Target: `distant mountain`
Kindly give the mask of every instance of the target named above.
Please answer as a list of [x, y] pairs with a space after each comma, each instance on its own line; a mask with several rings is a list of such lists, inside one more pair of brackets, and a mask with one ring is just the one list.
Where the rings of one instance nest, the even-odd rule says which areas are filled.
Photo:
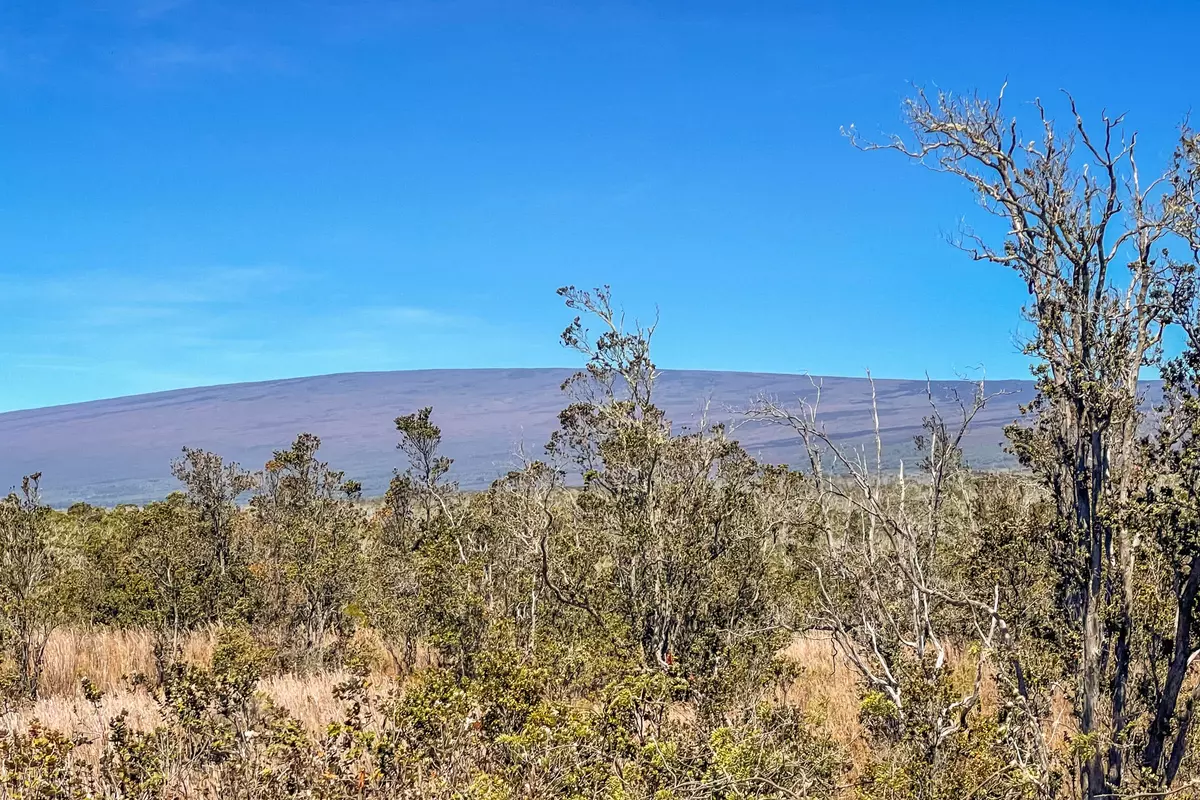
[[[559, 388], [570, 369], [482, 369], [356, 373], [188, 389], [0, 414], [0, 489], [15, 485], [23, 474], [41, 471], [45, 499], [59, 506], [81, 500], [100, 505], [159, 499], [177, 487], [168, 467], [184, 446], [205, 448], [256, 470], [301, 432], [312, 432], [323, 438], [322, 455], [332, 466], [363, 482], [366, 494], [381, 494], [402, 457], [395, 449], [394, 417], [432, 404], [435, 420], [443, 428], [445, 453], [455, 459], [452, 475], [466, 488], [483, 488], [514, 465], [519, 447], [538, 457], [567, 400]], [[803, 453], [794, 436], [781, 427], [745, 423], [738, 413], [762, 394], [788, 402], [816, 396], [812, 381], [822, 383], [820, 415], [831, 434], [848, 443], [864, 443], [871, 432], [870, 389], [865, 378], [812, 378], [799, 375], [665, 370], [658, 386], [658, 401], [677, 425], [695, 425], [708, 405], [708, 419], [739, 423], [735, 436], [757, 457], [771, 463], [801, 464]], [[889, 460], [908, 454], [929, 407], [925, 381], [876, 380], [880, 421]], [[977, 419], [965, 447], [970, 463], [985, 468], [1005, 465], [1002, 427], [1018, 416], [1018, 405], [1032, 398], [1030, 381], [1002, 381], [988, 384], [988, 392], [1002, 392]], [[956, 382], [934, 382], [933, 397], [944, 404], [956, 389], [969, 398], [972, 386]]]

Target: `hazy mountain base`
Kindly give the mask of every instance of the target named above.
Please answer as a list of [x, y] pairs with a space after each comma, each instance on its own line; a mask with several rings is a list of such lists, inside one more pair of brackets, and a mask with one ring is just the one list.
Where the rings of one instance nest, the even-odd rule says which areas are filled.
[[[445, 454], [455, 459], [454, 474], [465, 489], [481, 489], [519, 462], [518, 450], [538, 459], [565, 402], [559, 386], [572, 372], [566, 369], [494, 369], [356, 373], [189, 389], [0, 414], [0, 484], [11, 487], [25, 474], [40, 470], [45, 476], [45, 500], [59, 507], [78, 500], [101, 505], [148, 502], [178, 488], [168, 467], [184, 446], [204, 448], [255, 469], [303, 430], [320, 436], [330, 459], [363, 485], [366, 496], [378, 496], [385, 490], [398, 460], [389, 436], [395, 416], [432, 404], [445, 434]], [[705, 416], [737, 427], [734, 436], [761, 462], [799, 466], [806, 459], [801, 444], [784, 429], [745, 421], [739, 412], [763, 394], [787, 402], [799, 398], [814, 401], [820, 384], [820, 417], [838, 442], [872, 448], [871, 388], [868, 379], [776, 374], [666, 370], [656, 387], [657, 399], [677, 427], [694, 426]], [[969, 400], [975, 387], [963, 381], [876, 380], [875, 385], [886, 462], [893, 467], [914, 454], [913, 441], [930, 409], [929, 393], [951, 417], [955, 391]], [[975, 421], [963, 449], [970, 465], [983, 469], [1006, 468], [1013, 463], [1003, 450], [1003, 427], [1019, 416], [1019, 405], [1033, 397], [1030, 381], [996, 381], [985, 388], [995, 396]]]

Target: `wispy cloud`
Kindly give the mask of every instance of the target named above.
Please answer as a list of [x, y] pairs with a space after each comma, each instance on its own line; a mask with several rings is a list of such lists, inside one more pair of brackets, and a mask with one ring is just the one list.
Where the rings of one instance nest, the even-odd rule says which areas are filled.
[[144, 43], [135, 47], [128, 53], [124, 64], [127, 69], [145, 69], [157, 72], [178, 69], [190, 69], [231, 72], [256, 60], [254, 53], [245, 47], [232, 45], [218, 46], [204, 46], [194, 43], [174, 41]]
[[248, 315], [255, 297], [268, 297], [293, 287], [297, 280], [289, 271], [256, 267], [171, 271], [149, 277], [131, 272], [96, 270], [41, 279], [15, 280], [0, 273], [0, 281], [11, 287], [0, 298], [0, 310], [11, 322], [0, 336], [0, 348], [9, 357], [41, 358], [45, 364], [56, 358], [94, 363], [125, 356], [155, 359], [157, 354], [185, 350], [195, 353], [218, 351], [245, 334]]
[[60, 383], [75, 374], [83, 387], [113, 387], [84, 390], [83, 397], [106, 396], [199, 385], [330, 372], [401, 368], [422, 365], [448, 341], [475, 341], [489, 336], [486, 322], [457, 310], [402, 303], [362, 302], [303, 270], [258, 266], [166, 270], [148, 277], [130, 272], [99, 270], [43, 279], [8, 282], [15, 289], [0, 296], [0, 313], [12, 323], [0, 332], [0, 357], [14, 372]]
[[208, 42], [183, 37], [174, 39], [139, 40], [113, 53], [114, 62], [119, 70], [131, 80], [156, 84], [164, 79], [199, 73], [234, 75], [252, 72], [280, 73], [293, 70], [293, 62], [278, 48], [270, 44], [256, 41]]
[[83, 270], [40, 279], [0, 272], [0, 279], [6, 286], [4, 297], [9, 299], [69, 301], [87, 298], [93, 301], [106, 300], [129, 306], [165, 306], [244, 301], [257, 292], [289, 289], [305, 279], [302, 272], [274, 266], [246, 267], [172, 268], [150, 276], [127, 270], [103, 269]]
[[391, 0], [345, 0], [339, 3], [318, 3], [308, 5], [309, 10], [319, 18], [325, 33], [339, 39], [372, 38], [402, 29], [452, 23], [505, 7], [505, 3], [515, 4], [514, 0], [408, 0], [402, 3]]
[[9, 358], [13, 359], [9, 366], [13, 370], [26, 370], [44, 372], [50, 371], [72, 373], [83, 373], [95, 371], [103, 367], [92, 360], [76, 357], [68, 357], [45, 354], [9, 353]]
[[4, 15], [0, 10], [0, 78], [41, 82], [58, 79], [80, 80], [85, 72], [87, 80], [109, 80], [115, 78], [126, 82], [158, 84], [168, 77], [196, 73], [234, 74], [250, 71], [274, 71], [291, 68], [283, 46], [277, 42], [276, 25], [253, 4], [237, 4], [223, 0], [201, 4], [192, 0], [107, 0], [101, 3], [83, 3], [65, 0], [46, 0], [38, 13]]
[[430, 308], [408, 306], [368, 306], [357, 309], [353, 315], [358, 323], [365, 326], [380, 325], [436, 327], [441, 328], [456, 327], [460, 328], [474, 324], [479, 321], [471, 317]]
[[192, 0], [135, 0], [129, 12], [135, 22], [148, 23], [160, 20], [192, 4]]

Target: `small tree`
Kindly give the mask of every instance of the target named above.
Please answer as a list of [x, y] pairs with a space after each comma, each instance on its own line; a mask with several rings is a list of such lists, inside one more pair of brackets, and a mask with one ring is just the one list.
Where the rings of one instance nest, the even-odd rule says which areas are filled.
[[331, 635], [343, 639], [353, 625], [348, 609], [356, 594], [361, 573], [361, 540], [364, 517], [356, 502], [361, 494], [361, 486], [316, 458], [321, 439], [311, 434], [301, 434], [288, 450], [276, 451], [261, 475], [260, 489], [250, 502], [260, 529], [257, 543], [259, 571], [264, 590], [267, 622], [273, 627], [283, 648], [295, 653], [303, 666], [319, 668], [325, 665], [327, 640]]
[[[583, 473], [584, 487], [573, 499], [566, 525], [554, 525], [546, 534], [543, 573], [544, 586], [560, 602], [583, 610], [618, 644], [639, 655], [644, 667], [691, 676], [698, 696], [710, 700], [760, 678], [785, 633], [771, 614], [777, 604], [770, 565], [780, 537], [771, 492], [774, 476], [752, 460], [721, 426], [702, 421], [695, 431], [678, 432], [653, 401], [657, 369], [649, 354], [654, 327], [625, 328], [621, 315], [613, 308], [607, 287], [587, 293], [570, 287], [558, 290], [569, 308], [586, 313], [602, 327], [594, 341], [578, 316], [562, 334], [563, 344], [587, 357], [586, 367], [563, 384], [575, 400], [560, 416], [560, 425], [548, 447], [551, 457]], [[590, 532], [582, 541], [577, 531]]]
[[147, 505], [135, 518], [130, 556], [134, 569], [145, 578], [152, 590], [155, 641], [154, 652], [158, 682], [162, 681], [181, 653], [181, 636], [214, 617], [214, 610], [209, 604], [211, 575], [207, 572], [213, 556], [210, 540], [196, 535], [196, 517], [182, 494], [174, 493], [164, 501]]
[[395, 473], [380, 511], [378, 533], [371, 541], [372, 580], [370, 606], [371, 618], [382, 633], [396, 666], [405, 672], [414, 666], [418, 641], [423, 639], [464, 669], [486, 623], [476, 602], [476, 576], [478, 564], [471, 562], [469, 534], [462, 524], [463, 513], [455, 482], [446, 479], [453, 460], [440, 454], [442, 431], [432, 420], [432, 407], [394, 419], [400, 438], [397, 448], [406, 456], [408, 467]]
[[404, 472], [396, 474], [398, 479], [407, 481], [421, 507], [421, 512], [428, 524], [436, 511], [446, 515], [446, 521], [452, 523], [454, 518], [447, 500], [458, 489], [454, 483], [443, 480], [453, 464], [453, 459], [440, 454], [442, 438], [441, 429], [432, 422], [432, 407], [425, 407], [412, 414], [399, 416], [395, 420], [395, 426], [401, 437], [397, 447], [406, 457], [409, 463]]
[[41, 503], [39, 489], [41, 474], [36, 473], [22, 479], [20, 492], [11, 494], [0, 503], [0, 601], [8, 646], [16, 665], [15, 693], [22, 698], [36, 699], [44, 666], [45, 650], [51, 633], [68, 617], [72, 604], [73, 572], [68, 553], [61, 542], [62, 531], [53, 524], [50, 508]]
[[226, 464], [219, 455], [197, 449], [183, 448], [183, 457], [172, 463], [172, 474], [185, 486], [187, 502], [196, 512], [199, 525], [196, 534], [207, 540], [210, 558], [206, 568], [210, 593], [208, 600], [215, 618], [227, 613], [234, 595], [240, 594], [245, 580], [245, 565], [239, 558], [235, 545], [235, 525], [238, 512], [236, 501], [256, 486], [255, 476], [235, 463]]

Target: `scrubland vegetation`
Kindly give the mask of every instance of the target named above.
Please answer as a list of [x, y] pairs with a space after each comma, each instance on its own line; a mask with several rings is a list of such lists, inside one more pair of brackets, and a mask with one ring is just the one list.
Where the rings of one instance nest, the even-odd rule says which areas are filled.
[[[1020, 472], [979, 474], [963, 461], [960, 438], [988, 397], [986, 387], [932, 401], [917, 461], [893, 470], [877, 449], [844, 450], [822, 433], [819, 405], [759, 400], [747, 414], [759, 424], [788, 425], [807, 446], [811, 461], [794, 469], [755, 462], [721, 425], [677, 429], [654, 404], [653, 328], [625, 325], [606, 291], [559, 290], [577, 317], [562, 336], [586, 365], [564, 388], [568, 403], [546, 451], [477, 494], [458, 491], [430, 408], [398, 417], [399, 469], [382, 504], [362, 503], [359, 485], [321, 460], [319, 439], [304, 433], [254, 474], [207, 452], [186, 450], [174, 467], [183, 491], [144, 507], [47, 509], [34, 475], [0, 506], [4, 729], [0, 742], [0, 793], [21, 798], [768, 798], [1070, 798], [1195, 796], [1200, 782], [1194, 715], [1200, 694], [1197, 594], [1200, 589], [1200, 325], [1195, 268], [1200, 247], [1200, 138], [1186, 130], [1160, 179], [1138, 175], [1133, 138], [1107, 117], [1094, 132], [1073, 112], [1059, 129], [1044, 116], [1033, 139], [1010, 124], [998, 101], [918, 94], [907, 106], [909, 136], [863, 148], [893, 150], [963, 180], [1008, 231], [991, 242], [966, 230], [958, 242], [973, 259], [1012, 268], [1029, 287], [1029, 340], [1039, 395], [1009, 436]], [[1138, 378], [1162, 374], [1164, 407], [1144, 412]]]

